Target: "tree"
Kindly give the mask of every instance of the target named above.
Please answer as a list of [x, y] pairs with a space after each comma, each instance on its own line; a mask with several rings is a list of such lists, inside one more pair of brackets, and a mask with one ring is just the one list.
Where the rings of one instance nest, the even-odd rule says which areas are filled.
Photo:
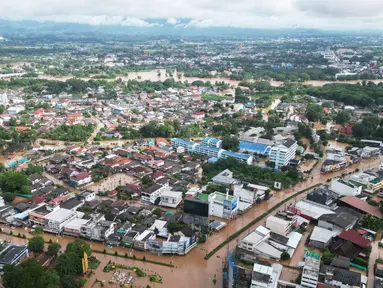
[[222, 139], [222, 148], [227, 150], [231, 150], [235, 152], [238, 151], [239, 143], [239, 141], [237, 137], [233, 137], [229, 135], [225, 135]]
[[35, 229], [34, 227], [34, 234], [43, 234], [44, 232], [43, 228], [39, 226], [38, 225]]
[[309, 104], [306, 110], [306, 117], [307, 117], [309, 121], [319, 121], [322, 115], [323, 111], [323, 107], [317, 104]]
[[29, 175], [36, 173], [38, 174], [42, 174], [44, 170], [44, 168], [40, 166], [31, 164], [28, 164], [28, 166], [26, 170], [25, 171], [26, 174]]
[[71, 252], [76, 254], [80, 257], [82, 258], [84, 254], [85, 251], [89, 257], [92, 253], [92, 251], [89, 243], [81, 239], [76, 239], [75, 241], [68, 244], [66, 248], [66, 253], [71, 253]]
[[80, 285], [78, 280], [72, 276], [70, 275], [64, 275], [61, 280], [62, 287], [65, 288], [80, 288]]
[[82, 273], [82, 269], [81, 258], [78, 258], [77, 254], [71, 253], [62, 253], [57, 259], [56, 263], [55, 268], [60, 276], [61, 278], [65, 275], [70, 275], [74, 276]]
[[21, 191], [23, 186], [28, 186], [29, 182], [27, 175], [23, 173], [14, 171], [13, 170], [9, 170], [0, 174], [0, 188], [4, 191], [19, 192]]
[[157, 207], [157, 209], [156, 207], [153, 211], [153, 214], [157, 216], [158, 217], [160, 217], [161, 216], [163, 212], [162, 209], [161, 209]]
[[59, 250], [60, 252], [61, 246], [61, 245], [57, 243], [53, 243], [49, 245], [46, 254], [50, 256], [57, 257]]
[[343, 124], [348, 122], [350, 118], [350, 117], [349, 113], [343, 111], [339, 111], [336, 116], [335, 119], [336, 123], [339, 124]]
[[5, 192], [7, 193], [3, 193], [2, 196], [4, 200], [4, 201], [9, 203], [12, 202], [15, 198], [15, 194], [14, 194], [10, 192]]
[[283, 261], [289, 260], [290, 258], [290, 254], [287, 252], [285, 251], [281, 253], [280, 259]]
[[16, 266], [14, 265], [5, 265], [3, 271], [4, 271], [3, 280], [3, 284], [8, 288], [25, 288], [36, 287], [47, 288], [58, 287], [60, 278], [54, 271], [49, 271], [45, 272], [42, 266], [34, 259], [29, 259]]
[[35, 236], [31, 238], [28, 243], [28, 249], [33, 252], [38, 253], [39, 253], [43, 252], [44, 248], [44, 239], [40, 236]]
[[356, 123], [352, 128], [352, 132], [353, 136], [360, 138], [366, 137], [369, 133], [369, 132], [365, 125], [361, 123]]

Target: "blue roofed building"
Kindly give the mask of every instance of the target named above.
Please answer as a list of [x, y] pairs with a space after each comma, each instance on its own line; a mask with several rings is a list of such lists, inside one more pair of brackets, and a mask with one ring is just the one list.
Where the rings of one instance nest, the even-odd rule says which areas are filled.
[[224, 150], [221, 157], [225, 159], [225, 158], [232, 157], [240, 161], [246, 162], [246, 163], [250, 165], [253, 161], [253, 157], [250, 155], [239, 153]]
[[[184, 152], [193, 153], [195, 152], [195, 148], [198, 144], [194, 142], [186, 140], [175, 138], [173, 138], [172, 141], [172, 147], [177, 149], [178, 147], [182, 147], [184, 148]], [[178, 150], [176, 151], [180, 153]]]
[[202, 139], [201, 144], [206, 146], [218, 148], [222, 148], [222, 140], [216, 138], [206, 137]]
[[258, 154], [266, 156], [268, 156], [270, 152], [271, 148], [271, 146], [265, 144], [259, 143], [254, 143], [243, 141], [242, 140], [239, 144], [239, 151], [242, 152], [246, 152], [254, 154]]
[[223, 149], [212, 147], [207, 146], [198, 144], [195, 148], [195, 153], [201, 155], [211, 158], [211, 157], [220, 158], [221, 158], [222, 154], [224, 151]]

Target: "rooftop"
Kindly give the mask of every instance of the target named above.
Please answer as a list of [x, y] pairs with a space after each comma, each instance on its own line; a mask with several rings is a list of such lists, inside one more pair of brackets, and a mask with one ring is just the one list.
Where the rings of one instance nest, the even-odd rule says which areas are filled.
[[353, 196], [346, 196], [339, 199], [340, 201], [358, 209], [366, 213], [367, 214], [369, 214], [381, 219], [382, 217], [382, 215], [378, 209], [379, 208], [377, 208], [358, 198]]
[[61, 208], [57, 210], [46, 216], [47, 221], [48, 220], [61, 222], [68, 218], [69, 217], [74, 213], [77, 213], [70, 210], [63, 208]]

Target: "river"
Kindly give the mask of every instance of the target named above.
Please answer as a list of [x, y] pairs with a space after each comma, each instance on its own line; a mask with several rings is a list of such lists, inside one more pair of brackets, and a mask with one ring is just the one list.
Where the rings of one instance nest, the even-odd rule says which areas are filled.
[[[210, 78], [188, 77], [184, 76], [184, 73], [180, 72], [173, 71], [172, 76], [174, 77], [171, 77], [167, 74], [165, 69], [161, 69], [157, 70], [136, 72], [130, 72], [126, 75], [119, 75], [112, 79], [104, 79], [108, 81], [112, 81], [118, 79], [125, 81], [132, 80], [143, 81], [147, 80], [154, 81], [164, 81], [167, 79], [172, 78], [176, 81], [182, 81], [180, 82], [188, 81], [189, 83], [200, 80], [205, 82], [209, 81], [214, 84], [217, 81], [223, 81], [231, 85], [236, 87], [242, 81], [232, 80], [228, 78], [224, 78], [214, 77]], [[351, 84], [355, 84], [363, 80], [332, 81], [318, 80], [308, 80], [301, 83], [305, 85], [320, 86], [331, 83]], [[74, 77], [70, 75], [61, 77], [57, 77], [49, 75], [42, 74], [37, 78], [42, 79], [65, 81]], [[270, 85], [276, 87], [282, 86], [285, 83], [281, 81], [269, 80]], [[383, 79], [377, 79], [373, 80], [366, 80], [367, 82], [369, 81], [373, 82], [377, 84], [383, 81]], [[95, 79], [97, 78], [86, 77], [82, 78], [77, 78], [87, 81], [91, 79]], [[161, 73], [159, 77], [158, 71]]]

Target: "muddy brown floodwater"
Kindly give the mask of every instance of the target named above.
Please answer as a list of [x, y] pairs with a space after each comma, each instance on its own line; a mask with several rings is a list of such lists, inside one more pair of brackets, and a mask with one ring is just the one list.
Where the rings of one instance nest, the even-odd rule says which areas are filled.
[[[222, 270], [225, 257], [228, 251], [234, 248], [237, 243], [247, 234], [253, 230], [258, 225], [264, 224], [265, 219], [261, 220], [253, 226], [220, 250], [208, 260], [203, 260], [206, 253], [214, 248], [224, 241], [229, 236], [272, 207], [293, 193], [313, 185], [321, 183], [325, 183], [328, 178], [339, 176], [344, 171], [351, 172], [358, 168], [362, 169], [370, 167], [377, 167], [380, 163], [381, 158], [374, 160], [365, 160], [348, 168], [348, 169], [324, 175], [320, 174], [320, 168], [322, 160], [315, 168], [308, 180], [297, 185], [292, 189], [277, 192], [273, 192], [273, 196], [270, 200], [254, 206], [243, 215], [235, 219], [228, 222], [226, 227], [219, 232], [213, 234], [206, 243], [200, 244], [185, 256], [160, 256], [152, 254], [148, 252], [132, 251], [136, 256], [168, 263], [172, 262], [177, 267], [173, 268], [143, 262], [126, 259], [119, 257], [95, 254], [103, 262], [96, 271], [95, 275], [88, 279], [86, 288], [89, 288], [96, 278], [108, 281], [112, 275], [103, 273], [102, 269], [109, 260], [119, 263], [155, 271], [163, 277], [163, 285], [158, 284], [155, 286], [151, 282], [150, 286], [155, 287], [177, 288], [180, 287], [222, 287]], [[101, 250], [105, 249], [110, 252], [118, 251], [120, 254], [131, 253], [130, 249], [120, 247], [108, 248], [102, 243], [91, 242], [92, 249]], [[64, 247], [75, 238], [68, 237], [60, 237], [50, 234], [43, 234], [46, 240], [58, 241]], [[298, 246], [297, 255], [291, 259], [292, 264], [298, 263], [304, 248], [303, 244]], [[286, 206], [306, 196], [306, 192], [289, 201]], [[14, 233], [28, 234], [24, 229], [15, 229]], [[140, 279], [138, 284], [143, 288], [146, 280]], [[12, 237], [18, 243], [25, 243], [25, 240]], [[217, 282], [215, 286], [212, 280], [215, 274]], [[2, 226], [4, 230], [8, 232], [10, 228]], [[0, 238], [9, 237], [0, 234]], [[378, 248], [373, 246], [373, 252]], [[281, 207], [280, 210], [284, 209], [286, 207]], [[105, 286], [108, 287], [117, 287], [115, 286]]]

